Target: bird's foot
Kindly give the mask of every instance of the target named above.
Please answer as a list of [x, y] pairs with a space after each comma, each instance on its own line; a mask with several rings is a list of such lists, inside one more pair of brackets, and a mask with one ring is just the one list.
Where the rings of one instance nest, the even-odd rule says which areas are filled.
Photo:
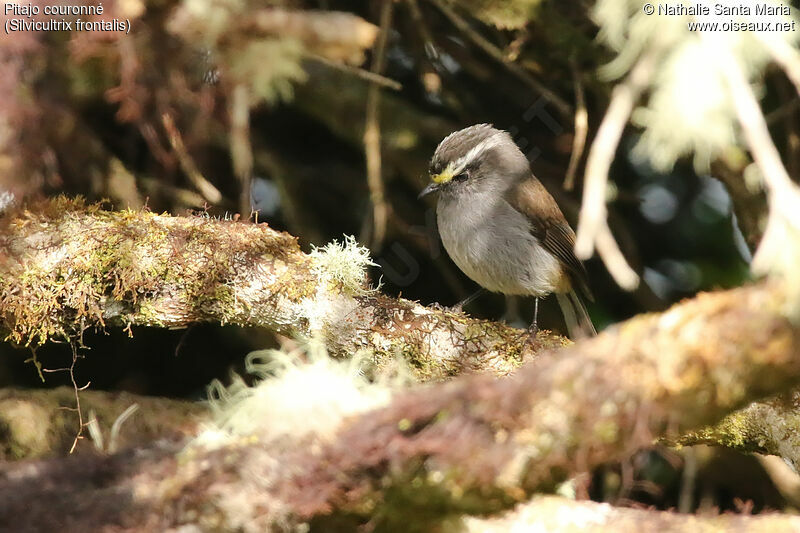
[[522, 353], [529, 353], [534, 354], [542, 348], [542, 344], [538, 337], [539, 329], [531, 327], [523, 334], [525, 338], [522, 349]]
[[537, 324], [533, 324], [528, 328], [527, 333], [526, 343], [531, 344], [529, 343], [535, 342], [539, 329]]

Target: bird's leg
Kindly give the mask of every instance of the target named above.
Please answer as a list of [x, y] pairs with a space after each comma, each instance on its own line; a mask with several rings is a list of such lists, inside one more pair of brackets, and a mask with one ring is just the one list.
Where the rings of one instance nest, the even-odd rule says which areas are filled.
[[525, 341], [525, 346], [533, 348], [535, 346], [536, 336], [538, 329], [538, 311], [539, 297], [534, 297], [534, 313], [532, 322], [528, 330], [527, 337]]
[[534, 313], [532, 322], [529, 328], [529, 335], [533, 337], [538, 331], [538, 315], [539, 297], [534, 297]]
[[451, 311], [456, 312], [462, 312], [464, 306], [470, 303], [479, 297], [487, 291], [482, 288], [477, 291], [464, 299], [448, 309]]

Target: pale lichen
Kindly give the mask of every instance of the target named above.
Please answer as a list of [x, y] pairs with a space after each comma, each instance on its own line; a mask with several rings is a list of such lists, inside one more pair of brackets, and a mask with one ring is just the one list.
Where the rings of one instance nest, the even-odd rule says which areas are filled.
[[365, 367], [369, 366], [369, 353], [359, 354], [345, 361], [331, 359], [321, 342], [315, 340], [306, 344], [299, 352], [287, 353], [277, 350], [264, 350], [251, 353], [246, 359], [246, 370], [261, 380], [255, 386], [248, 386], [240, 376], [234, 376], [232, 385], [226, 386], [215, 380], [209, 387], [209, 401], [214, 417], [213, 425], [199, 437], [198, 442], [206, 446], [241, 438], [256, 438], [263, 442], [286, 436], [297, 438], [312, 434], [317, 438], [327, 439], [333, 435], [344, 418], [389, 404], [394, 389], [408, 381], [408, 374], [399, 367], [385, 373], [375, 382], [366, 377]]
[[346, 236], [341, 243], [335, 240], [320, 248], [314, 247], [310, 254], [314, 261], [313, 269], [322, 282], [338, 284], [344, 292], [356, 296], [364, 296], [374, 292], [378, 289], [372, 288], [367, 284], [367, 267], [372, 266], [378, 266], [371, 260], [369, 249], [359, 244], [353, 236]]

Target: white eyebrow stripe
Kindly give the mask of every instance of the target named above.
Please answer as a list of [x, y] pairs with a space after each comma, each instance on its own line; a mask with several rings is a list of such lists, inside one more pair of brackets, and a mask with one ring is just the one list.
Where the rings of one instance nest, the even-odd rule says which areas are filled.
[[469, 150], [466, 154], [455, 161], [448, 164], [448, 167], [454, 176], [459, 174], [475, 159], [484, 152], [500, 144], [502, 140], [502, 133], [498, 131], [498, 132], [485, 139]]

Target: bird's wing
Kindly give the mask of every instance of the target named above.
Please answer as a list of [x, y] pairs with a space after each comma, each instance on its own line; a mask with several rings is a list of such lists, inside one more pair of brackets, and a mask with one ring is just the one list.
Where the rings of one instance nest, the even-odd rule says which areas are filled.
[[588, 286], [587, 274], [584, 266], [574, 253], [575, 234], [567, 222], [554, 199], [538, 179], [532, 176], [516, 184], [509, 189], [506, 195], [506, 199], [511, 206], [524, 215], [531, 221], [531, 233], [537, 238], [544, 248], [552, 254], [565, 266], [570, 277], [581, 289], [590, 300], [594, 301], [592, 294]]

